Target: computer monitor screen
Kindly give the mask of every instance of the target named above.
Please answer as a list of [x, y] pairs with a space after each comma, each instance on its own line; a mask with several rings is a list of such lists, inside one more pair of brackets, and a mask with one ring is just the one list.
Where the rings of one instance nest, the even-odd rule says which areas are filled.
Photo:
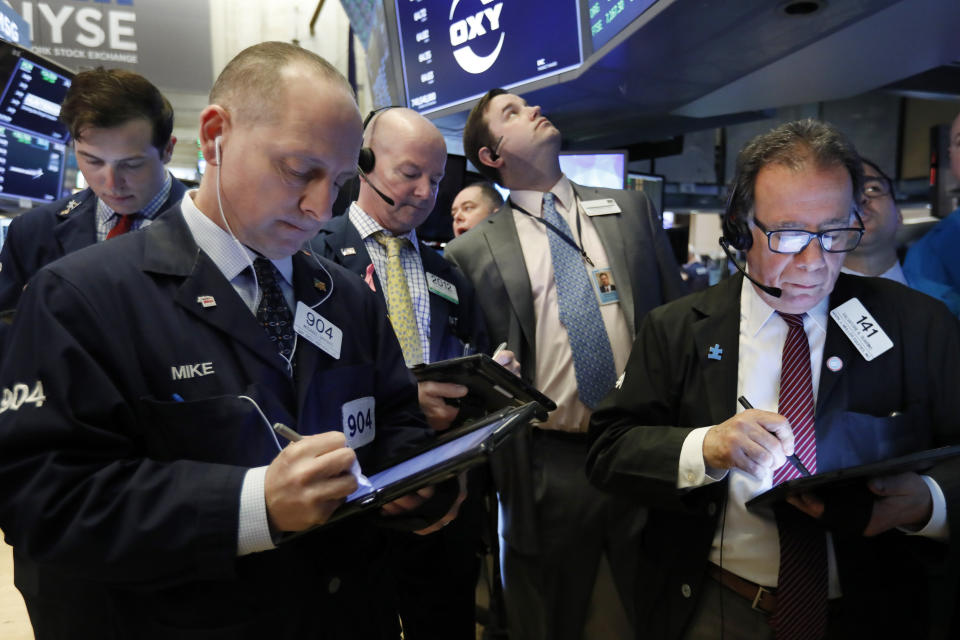
[[655, 0], [591, 0], [588, 7], [593, 48], [595, 51], [599, 49], [657, 1]]
[[0, 197], [31, 200], [41, 202], [56, 200], [61, 195], [69, 134], [65, 126], [59, 120], [60, 106], [71, 83], [73, 73], [65, 68], [14, 44], [0, 41], [0, 84], [3, 88], [0, 98]]
[[510, 88], [577, 68], [583, 61], [579, 7], [576, 0], [524, 0], [520, 1], [472, 0], [395, 0], [397, 33], [407, 105], [423, 113], [429, 113], [457, 105], [479, 97], [494, 87]]
[[561, 170], [573, 182], [586, 186], [624, 189], [627, 159], [625, 151], [600, 151], [598, 152], [561, 152], [560, 159]]
[[633, 190], [644, 192], [652, 202], [660, 216], [663, 217], [664, 183], [664, 176], [653, 174], [646, 174], [630, 172], [627, 177], [627, 188]]

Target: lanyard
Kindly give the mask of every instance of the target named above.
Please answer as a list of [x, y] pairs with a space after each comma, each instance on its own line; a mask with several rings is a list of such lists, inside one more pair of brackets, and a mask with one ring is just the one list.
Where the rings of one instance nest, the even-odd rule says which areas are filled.
[[[593, 267], [594, 263], [588, 255], [582, 245], [577, 243], [576, 241], [553, 224], [541, 217], [534, 216], [529, 212], [515, 203], [512, 199], [508, 198], [508, 204], [514, 209], [531, 218], [543, 224], [546, 228], [554, 233], [569, 245], [578, 251], [583, 259], [589, 266]], [[579, 201], [575, 196], [577, 232], [582, 244], [582, 233], [579, 209]]]

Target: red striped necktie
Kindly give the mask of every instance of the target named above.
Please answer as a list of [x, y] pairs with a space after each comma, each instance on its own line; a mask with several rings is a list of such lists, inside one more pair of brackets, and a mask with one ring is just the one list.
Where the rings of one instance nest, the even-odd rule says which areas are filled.
[[141, 214], [135, 213], [130, 214], [116, 214], [117, 218], [115, 225], [111, 228], [106, 237], [108, 240], [127, 232], [131, 229], [136, 218]]
[[[825, 533], [812, 519], [789, 504], [783, 504], [775, 509], [780, 545], [780, 562], [777, 593], [777, 609], [770, 622], [776, 632], [777, 640], [814, 640], [825, 636], [827, 619], [827, 562]], [[778, 412], [789, 420], [795, 439], [795, 453], [813, 475], [817, 469], [813, 392], [808, 339], [803, 326], [804, 314], [778, 313], [788, 325], [788, 333], [783, 349]], [[801, 475], [793, 466], [787, 462], [773, 474], [773, 485]]]

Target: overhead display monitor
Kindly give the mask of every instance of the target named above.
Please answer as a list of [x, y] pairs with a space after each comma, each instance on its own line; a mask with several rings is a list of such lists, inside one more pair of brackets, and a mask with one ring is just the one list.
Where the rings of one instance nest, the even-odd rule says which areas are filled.
[[586, 186], [619, 189], [623, 189], [625, 185], [627, 157], [626, 151], [599, 151], [595, 152], [563, 151], [560, 155], [560, 167], [564, 174], [573, 182]]
[[592, 43], [594, 51], [598, 50], [657, 1], [655, 0], [588, 0], [588, 6]]
[[509, 88], [574, 69], [583, 62], [580, 16], [577, 0], [395, 0], [396, 18], [406, 102], [412, 108], [425, 114], [457, 105], [478, 97], [495, 87]]
[[60, 106], [71, 83], [73, 73], [65, 68], [14, 44], [0, 41], [0, 171], [0, 197], [46, 202], [58, 199], [61, 195], [69, 134], [66, 127], [59, 120]]

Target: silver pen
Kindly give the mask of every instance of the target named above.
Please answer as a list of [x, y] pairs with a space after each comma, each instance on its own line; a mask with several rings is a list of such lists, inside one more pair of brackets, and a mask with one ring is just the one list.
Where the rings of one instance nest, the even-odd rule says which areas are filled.
[[302, 439], [302, 435], [282, 423], [277, 422], [273, 424], [273, 429], [276, 433], [292, 443], [300, 441]]

